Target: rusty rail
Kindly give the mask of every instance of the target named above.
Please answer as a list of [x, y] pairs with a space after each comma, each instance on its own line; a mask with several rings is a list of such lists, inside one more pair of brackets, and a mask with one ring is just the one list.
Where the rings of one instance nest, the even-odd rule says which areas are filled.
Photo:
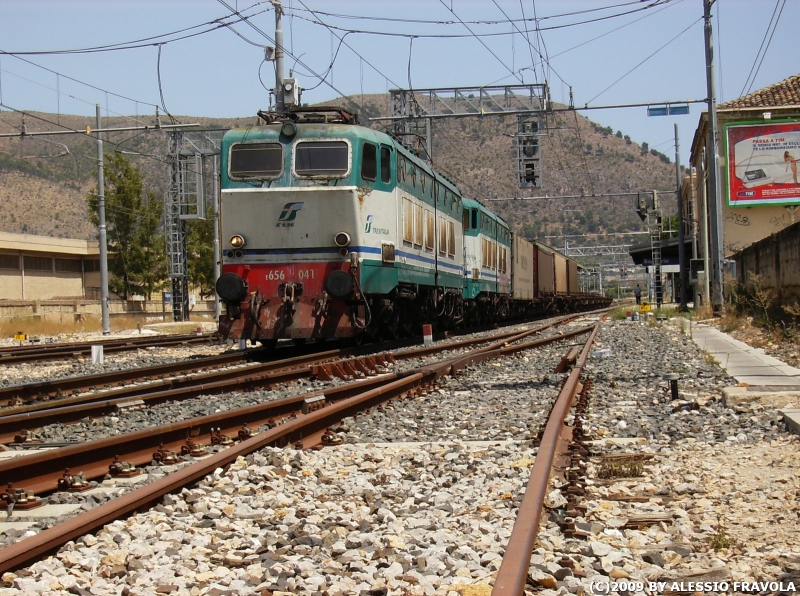
[[579, 390], [581, 374], [591, 347], [602, 322], [602, 318], [594, 327], [575, 365], [555, 402], [545, 429], [518, 512], [492, 592], [493, 596], [519, 596], [524, 593], [531, 555], [534, 549], [554, 459], [557, 454], [563, 453], [568, 442], [563, 435], [571, 432], [571, 428], [565, 427], [564, 421]]
[[172, 346], [202, 343], [212, 343], [218, 340], [218, 336], [214, 334], [194, 335], [162, 336], [108, 340], [100, 340], [92, 342], [60, 343], [23, 346], [10, 346], [0, 349], [0, 365], [47, 360], [65, 359], [86, 356], [90, 354], [92, 345], [103, 345], [105, 353], [128, 351], [146, 347], [168, 347]]
[[[184, 468], [172, 474], [33, 536], [0, 550], [0, 573], [23, 566], [56, 549], [68, 541], [99, 528], [105, 524], [151, 504], [164, 495], [177, 490], [205, 476], [214, 470], [263, 447], [293, 445], [306, 448], [319, 443], [325, 431], [343, 419], [429, 384], [448, 374], [455, 374], [464, 367], [465, 357], [461, 356], [399, 375], [392, 375], [355, 382], [325, 391], [326, 399], [336, 402], [332, 405], [295, 418]], [[481, 360], [496, 358], [527, 347], [560, 341], [568, 336], [587, 332], [588, 328], [516, 346], [508, 346], [506, 342], [495, 342], [494, 349], [488, 352], [483, 348]], [[6, 473], [11, 466], [18, 471], [42, 465], [47, 454], [20, 457], [1, 466]], [[295, 397], [249, 408], [251, 410], [280, 406], [286, 414], [294, 411], [307, 395]], [[220, 422], [207, 416], [201, 424], [200, 420], [186, 421], [181, 429], [172, 428], [170, 432], [177, 433], [209, 424], [213, 427]], [[88, 451], [85, 444], [56, 450], [69, 458]], [[154, 435], [153, 429], [138, 432], [135, 440], [142, 440], [146, 434]], [[236, 416], [253, 415], [243, 412], [234, 412]]]
[[[161, 403], [193, 398], [202, 395], [254, 389], [321, 375], [324, 362], [336, 363], [337, 359], [347, 355], [369, 353], [365, 347], [324, 351], [266, 363], [246, 369], [230, 369], [215, 371], [192, 377], [182, 376], [155, 381], [146, 386], [121, 387], [98, 392], [13, 408], [0, 412], [0, 444], [18, 443], [17, 437], [23, 437], [23, 431], [32, 431], [48, 424], [73, 422], [88, 417], [96, 417], [111, 414], [135, 400], [141, 401], [143, 405], [150, 406]], [[490, 338], [473, 338], [426, 347], [419, 347], [394, 353], [393, 360], [410, 359], [491, 342], [472, 354], [481, 354], [559, 325], [568, 323], [585, 314], [568, 316], [524, 331], [505, 332]], [[459, 368], [466, 366], [472, 362], [466, 361]], [[356, 361], [356, 368], [364, 368]], [[473, 362], [481, 361], [478, 357]]]

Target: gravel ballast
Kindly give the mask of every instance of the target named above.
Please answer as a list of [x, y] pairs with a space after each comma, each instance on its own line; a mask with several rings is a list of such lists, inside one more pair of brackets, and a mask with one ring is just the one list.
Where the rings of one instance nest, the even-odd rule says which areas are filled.
[[[414, 399], [397, 401], [342, 423], [335, 429], [343, 444], [318, 451], [266, 449], [239, 460], [180, 493], [165, 497], [157, 507], [111, 524], [62, 548], [56, 556], [4, 577], [0, 594], [36, 593], [149, 594], [253, 594], [257, 593], [354, 594], [489, 594], [536, 452], [531, 443], [566, 375], [551, 372], [574, 339], [562, 344], [477, 366]], [[706, 357], [677, 324], [651, 325], [606, 320], [584, 371], [594, 380], [583, 430], [594, 441], [586, 474], [586, 510], [574, 519], [584, 538], [570, 538], [561, 530], [565, 515], [564, 496], [553, 485], [529, 571], [530, 588], [538, 594], [601, 594], [605, 581], [689, 581], [693, 578], [722, 578], [726, 581], [789, 581], [800, 572], [800, 539], [793, 530], [798, 518], [798, 439], [787, 433], [778, 413], [762, 406], [724, 407], [720, 390], [736, 383]], [[625, 453], [642, 459], [637, 476], [602, 478], [605, 459]], [[679, 374], [680, 399], [672, 400], [664, 375]], [[630, 524], [649, 515], [661, 521]]]

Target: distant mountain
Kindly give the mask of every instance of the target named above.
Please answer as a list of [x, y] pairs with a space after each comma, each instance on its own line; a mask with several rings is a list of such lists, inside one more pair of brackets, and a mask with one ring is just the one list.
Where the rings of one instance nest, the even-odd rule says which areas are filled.
[[[644, 229], [634, 210], [635, 198], [624, 193], [675, 189], [675, 166], [666, 155], [629, 141], [624, 132], [602, 127], [574, 111], [548, 114], [541, 142], [543, 187], [539, 192], [522, 191], [516, 185], [517, 167], [513, 137], [516, 131], [516, 119], [492, 116], [439, 120], [433, 124], [433, 164], [457, 184], [465, 196], [487, 199], [528, 196], [552, 197], [531, 201], [486, 202], [491, 208], [502, 215], [516, 231], [561, 247], [563, 240], [545, 237], [566, 234], [593, 234], [589, 237], [569, 239], [572, 245], [616, 244], [631, 243], [636, 236], [619, 235]], [[53, 136], [0, 139], [0, 231], [80, 238], [96, 238], [96, 230], [88, 221], [85, 195], [96, 183], [96, 141], [90, 136], [78, 134]], [[108, 133], [104, 151], [124, 150], [143, 171], [147, 186], [162, 197], [169, 183], [166, 161], [167, 137], [163, 131]], [[34, 113], [25, 118], [27, 132], [65, 128], [81, 131], [94, 126], [94, 118]], [[369, 125], [369, 118], [389, 113], [388, 95], [368, 95], [346, 98], [341, 104], [360, 112], [361, 122]], [[200, 123], [201, 128], [228, 128], [256, 123], [255, 118], [221, 119], [179, 117], [182, 122]], [[24, 123], [21, 114], [4, 112], [0, 121], [0, 133], [18, 132]], [[102, 125], [109, 128], [138, 125], [132, 118], [105, 118]], [[674, 194], [663, 195], [665, 211], [674, 212]], [[155, 125], [154, 117], [139, 118], [139, 124]], [[586, 195], [580, 199], [563, 199], [564, 195]], [[385, 126], [381, 123], [372, 123], [376, 129]]]

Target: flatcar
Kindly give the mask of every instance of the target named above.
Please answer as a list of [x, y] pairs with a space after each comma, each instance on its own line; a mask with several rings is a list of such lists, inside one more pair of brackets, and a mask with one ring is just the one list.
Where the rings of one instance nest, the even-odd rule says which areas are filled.
[[[220, 216], [223, 251], [222, 273], [215, 287], [226, 308], [218, 323], [223, 337], [272, 345], [280, 339], [296, 340], [340, 338], [379, 340], [419, 334], [424, 323], [439, 329], [496, 321], [538, 310], [563, 308], [569, 292], [569, 269], [564, 258], [564, 287], [545, 287], [532, 270], [526, 273], [529, 287], [525, 292], [514, 290], [514, 269], [521, 270], [523, 259], [531, 268], [538, 260], [539, 248], [514, 235], [507, 223], [480, 202], [463, 197], [454, 184], [428, 166], [391, 135], [355, 124], [354, 116], [339, 108], [295, 108], [286, 118], [262, 113], [262, 124], [228, 131], [222, 140]], [[519, 250], [537, 257], [514, 255], [514, 246]]]

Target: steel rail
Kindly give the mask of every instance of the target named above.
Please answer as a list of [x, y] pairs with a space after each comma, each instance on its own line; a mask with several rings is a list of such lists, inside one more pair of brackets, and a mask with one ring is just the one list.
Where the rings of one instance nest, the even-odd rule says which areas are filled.
[[520, 596], [524, 593], [531, 556], [534, 549], [554, 459], [558, 452], [559, 443], [564, 447], [566, 443], [561, 437], [565, 418], [579, 390], [581, 373], [603, 319], [601, 318], [594, 327], [582, 350], [579, 357], [554, 404], [544, 432], [518, 512], [492, 591], [493, 596]]
[[211, 334], [199, 335], [195, 334], [165, 335], [153, 335], [105, 339], [98, 339], [93, 341], [38, 343], [31, 343], [23, 345], [0, 346], [0, 355], [5, 354], [43, 352], [86, 348], [95, 345], [103, 345], [104, 347], [124, 345], [157, 345], [161, 342], [195, 340], [199, 337], [205, 340], [209, 338]]
[[[0, 353], [0, 365], [17, 364], [25, 362], [32, 362], [46, 360], [59, 360], [86, 356], [90, 354], [92, 344], [52, 344], [33, 348], [27, 348], [17, 351], [7, 351]], [[103, 345], [105, 353], [112, 353], [129, 351], [146, 347], [168, 347], [176, 345], [184, 345], [202, 343], [211, 343], [213, 335], [176, 336], [172, 337], [166, 336], [156, 342], [152, 337], [147, 340], [121, 340], [108, 343]], [[93, 345], [99, 345], [98, 341]]]
[[299, 414], [305, 401], [323, 394], [327, 402], [335, 402], [388, 382], [409, 376], [405, 373], [385, 375], [343, 385], [323, 391], [317, 391], [260, 404], [126, 433], [0, 461], [0, 487], [12, 482], [15, 487], [38, 494], [56, 490], [65, 469], [69, 468], [73, 473], [82, 472], [88, 480], [100, 478], [109, 473], [109, 466], [116, 457], [131, 464], [142, 465], [151, 463], [155, 452], [161, 449], [180, 453], [189, 438], [195, 445], [209, 445], [212, 436], [218, 432], [233, 437], [246, 425], [254, 430], [263, 425], [275, 425], [283, 419]]
[[[147, 406], [169, 401], [193, 398], [201, 394], [217, 394], [232, 390], [243, 390], [289, 382], [314, 376], [314, 366], [326, 362], [334, 362], [343, 356], [370, 353], [367, 347], [332, 350], [275, 361], [247, 368], [227, 369], [189, 376], [172, 377], [144, 384], [104, 390], [93, 393], [0, 410], [0, 444], [13, 443], [23, 430], [30, 431], [48, 424], [73, 422], [87, 417], [95, 417], [109, 414], [133, 400], [140, 400]], [[495, 344], [499, 345], [520, 340], [528, 336], [574, 320], [582, 315], [570, 315], [540, 326], [523, 331], [513, 331], [501, 333], [489, 338], [473, 338], [426, 347], [421, 347], [394, 353], [394, 360], [416, 358], [436, 353], [468, 347], [487, 342], [495, 342], [479, 351], [491, 350]]]
[[[3, 400], [8, 404], [20, 400], [41, 399], [45, 398], [62, 399], [64, 394], [104, 386], [123, 383], [136, 379], [160, 378], [179, 372], [186, 372], [214, 367], [227, 366], [248, 360], [252, 355], [252, 351], [236, 351], [191, 360], [134, 369], [127, 369], [88, 375], [73, 376], [54, 380], [43, 381], [0, 387], [0, 404]], [[12, 413], [19, 413], [20, 405], [13, 410], [0, 411], [0, 416]]]
[[268, 446], [294, 443], [309, 438], [342, 419], [352, 414], [403, 394], [428, 381], [436, 379], [436, 372], [430, 371], [427, 376], [423, 373], [414, 374], [381, 387], [375, 388], [255, 436], [143, 487], [133, 491], [19, 542], [0, 549], [0, 573], [25, 565], [54, 550], [68, 541], [95, 530], [112, 521], [150, 505], [164, 495], [178, 490], [206, 476], [218, 468], [229, 465], [238, 458]]
[[[89, 479], [104, 476], [107, 472], [110, 461], [114, 456], [136, 465], [149, 463], [160, 446], [171, 451], [180, 451], [190, 436], [194, 444], [210, 442], [213, 431], [236, 434], [243, 425], [275, 424], [275, 419], [293, 415], [300, 409], [305, 399], [323, 394], [328, 401], [335, 401], [369, 386], [382, 383], [389, 379], [407, 376], [406, 372], [369, 378], [319, 391], [169, 424], [81, 443], [58, 449], [0, 461], [0, 487], [12, 481], [17, 487], [36, 493], [54, 490], [65, 469], [80, 470]], [[509, 354], [589, 332], [589, 327], [515, 346], [498, 341], [473, 353], [480, 356], [480, 361]], [[237, 388], [246, 388], [263, 383], [264, 377], [285, 379], [298, 374], [297, 369], [264, 375], [255, 375], [234, 380]], [[85, 417], [86, 410], [75, 406], [35, 414], [50, 422], [59, 421], [76, 416]], [[424, 368], [443, 367], [458, 372], [472, 362], [461, 355]], [[511, 336], [516, 337], [531, 335], [532, 329]], [[204, 394], [209, 387], [204, 385], [196, 391]], [[98, 408], [111, 409], [111, 404], [98, 404]], [[230, 390], [231, 382], [221, 382], [226, 388]], [[0, 419], [0, 425], [5, 424], [7, 419]]]
[[[176, 388], [176, 374], [229, 365], [245, 360], [272, 361], [293, 357], [296, 351], [301, 356], [326, 352], [324, 343], [300, 350], [297, 346], [278, 348], [274, 350], [254, 349], [217, 355], [190, 361], [183, 361], [137, 369], [131, 369], [45, 381], [0, 387], [0, 406], [3, 400], [11, 407], [0, 411], [0, 417], [73, 404], [139, 394], [166, 388]], [[405, 339], [373, 346], [368, 346], [338, 348], [340, 356], [368, 355], [377, 349], [400, 349], [415, 345], [416, 339]], [[64, 393], [91, 390], [99, 387], [139, 380], [149, 380], [151, 383], [139, 383], [129, 389], [111, 389], [94, 391], [93, 397], [63, 397]], [[19, 400], [40, 398], [43, 404], [15, 405]], [[438, 334], [438, 339], [447, 338], [448, 334]], [[466, 344], [457, 343], [452, 345], [469, 345], [468, 339]], [[430, 350], [435, 351], [439, 348], [434, 346]], [[185, 387], [185, 379], [181, 382]], [[149, 379], [156, 376], [157, 380]]]
[[[0, 573], [21, 567], [58, 548], [66, 542], [149, 505], [168, 493], [176, 491], [247, 454], [267, 446], [284, 446], [291, 444], [304, 448], [319, 444], [325, 431], [345, 418], [434, 382], [448, 374], [455, 374], [454, 363], [463, 361], [464, 357], [457, 357], [399, 375], [388, 375], [338, 387], [325, 392], [326, 398], [337, 402], [332, 405], [293, 419], [179, 470], [174, 473], [79, 515], [67, 521], [0, 550]], [[47, 458], [47, 454], [34, 454], [0, 465], [5, 472], [10, 465], [17, 470], [26, 470], [34, 460], [40, 466]], [[508, 354], [511, 347], [497, 342], [492, 352], [483, 351], [487, 360], [493, 353], [495, 358]], [[55, 450], [62, 453], [86, 451], [86, 446], [78, 445]], [[297, 402], [307, 396], [297, 396], [270, 404], [286, 407], [292, 401]], [[565, 337], [557, 335], [531, 343], [560, 341]], [[145, 435], [153, 435], [153, 428], [135, 433], [141, 438]], [[198, 420], [183, 422], [193, 428], [202, 426]], [[270, 403], [249, 408], [268, 408]], [[213, 426], [212, 417], [203, 417]]]

